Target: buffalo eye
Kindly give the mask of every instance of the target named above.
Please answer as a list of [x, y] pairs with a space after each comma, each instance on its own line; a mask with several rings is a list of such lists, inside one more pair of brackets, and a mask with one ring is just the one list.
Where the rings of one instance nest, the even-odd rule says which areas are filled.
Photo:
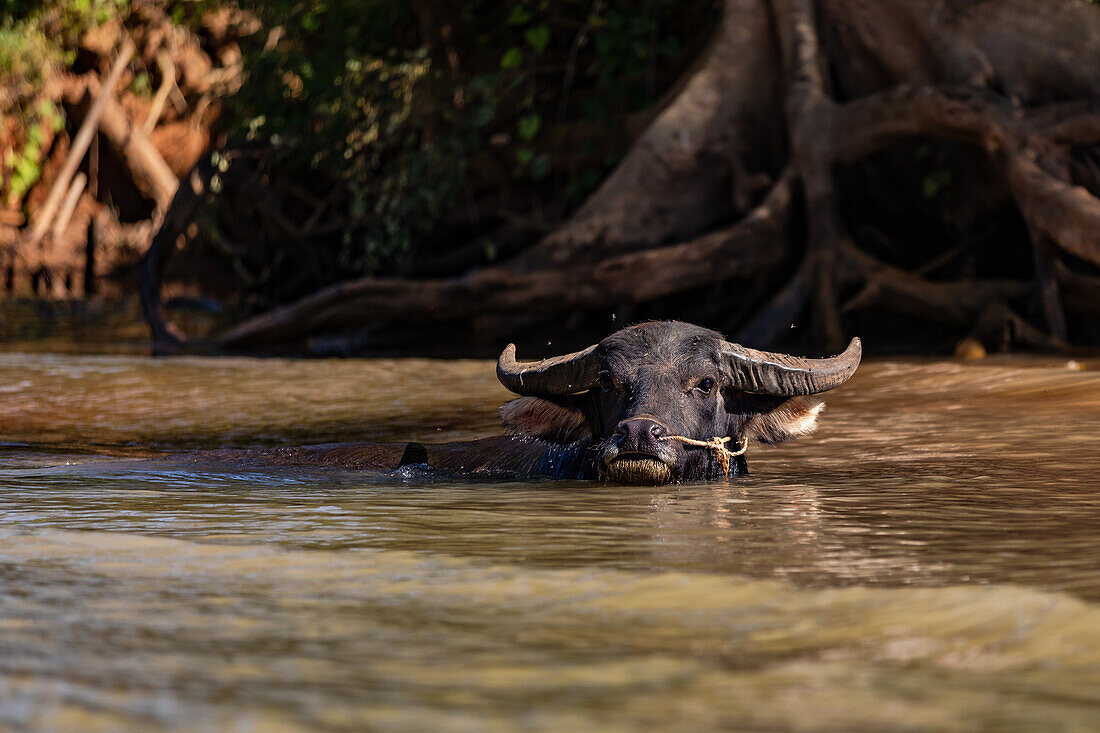
[[598, 382], [603, 392], [612, 392], [615, 388], [615, 383], [609, 372], [604, 371], [599, 373]]
[[705, 395], [711, 392], [715, 385], [715, 381], [711, 378], [708, 377], [701, 380], [694, 388], [696, 390]]

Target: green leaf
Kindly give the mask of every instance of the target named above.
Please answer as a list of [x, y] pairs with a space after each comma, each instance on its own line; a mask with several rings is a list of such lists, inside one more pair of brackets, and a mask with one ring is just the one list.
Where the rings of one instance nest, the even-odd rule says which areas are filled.
[[937, 169], [927, 174], [922, 181], [922, 193], [926, 199], [933, 199], [950, 185], [952, 176], [950, 169]]
[[542, 53], [548, 44], [550, 39], [550, 29], [546, 24], [533, 27], [527, 30], [525, 34], [525, 38], [528, 44], [534, 49], [536, 53]]
[[301, 29], [310, 32], [316, 31], [319, 27], [320, 23], [318, 18], [319, 14], [316, 10], [305, 14], [300, 21], [300, 25]]
[[511, 47], [505, 51], [501, 58], [500, 64], [502, 69], [514, 69], [520, 66], [522, 59], [522, 53], [518, 47]]
[[523, 116], [519, 120], [517, 126], [517, 131], [520, 138], [524, 140], [530, 140], [535, 137], [539, 130], [541, 125], [541, 119], [540, 115], [536, 113]]
[[531, 17], [531, 13], [524, 7], [520, 5], [516, 5], [512, 10], [507, 21], [511, 25], [523, 25], [530, 21]]
[[521, 165], [526, 165], [530, 163], [534, 157], [534, 150], [530, 148], [525, 147], [523, 148], [519, 148], [516, 152], [516, 160]]
[[36, 161], [30, 158], [21, 158], [15, 167], [15, 171], [25, 182], [33, 182], [38, 179], [40, 171], [40, 167]]
[[490, 124], [494, 119], [496, 112], [495, 105], [490, 101], [478, 106], [474, 114], [473, 123], [476, 127], [484, 127]]
[[534, 158], [531, 164], [532, 174], [533, 179], [537, 181], [545, 178], [549, 172], [550, 166], [547, 154], [540, 154]]

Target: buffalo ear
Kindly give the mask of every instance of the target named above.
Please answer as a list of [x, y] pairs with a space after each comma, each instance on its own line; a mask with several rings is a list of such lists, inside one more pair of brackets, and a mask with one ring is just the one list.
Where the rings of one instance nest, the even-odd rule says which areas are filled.
[[798, 396], [783, 400], [767, 408], [749, 415], [742, 430], [742, 436], [763, 444], [776, 444], [812, 433], [817, 427], [817, 418], [824, 406], [824, 402], [812, 397]]
[[583, 402], [579, 397], [573, 395], [553, 398], [523, 397], [508, 402], [499, 409], [504, 430], [509, 434], [530, 436], [561, 443], [572, 443], [584, 439], [592, 439], [593, 433], [586, 418]]

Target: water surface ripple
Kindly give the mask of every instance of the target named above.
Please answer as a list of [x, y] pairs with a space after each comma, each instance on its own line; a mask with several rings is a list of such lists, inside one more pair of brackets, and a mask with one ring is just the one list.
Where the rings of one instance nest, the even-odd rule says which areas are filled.
[[269, 445], [356, 439], [453, 440], [492, 434], [503, 392], [488, 362], [224, 360], [0, 354], [0, 730], [600, 730], [723, 730], [1090, 731], [1100, 727], [1100, 373], [1053, 360], [996, 359], [977, 364], [921, 360], [871, 362], [829, 400], [819, 435], [778, 449], [750, 449], [751, 476], [733, 482], [649, 488], [548, 481], [477, 483], [404, 476], [280, 468], [182, 470], [142, 459], [196, 447]]

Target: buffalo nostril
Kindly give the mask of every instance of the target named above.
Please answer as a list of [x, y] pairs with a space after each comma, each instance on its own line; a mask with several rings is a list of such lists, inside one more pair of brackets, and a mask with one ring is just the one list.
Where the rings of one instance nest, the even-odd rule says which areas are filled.
[[651, 451], [656, 449], [658, 441], [668, 432], [666, 427], [657, 421], [647, 418], [634, 417], [621, 421], [616, 427], [616, 432], [621, 438], [621, 447], [627, 450], [634, 450]]

